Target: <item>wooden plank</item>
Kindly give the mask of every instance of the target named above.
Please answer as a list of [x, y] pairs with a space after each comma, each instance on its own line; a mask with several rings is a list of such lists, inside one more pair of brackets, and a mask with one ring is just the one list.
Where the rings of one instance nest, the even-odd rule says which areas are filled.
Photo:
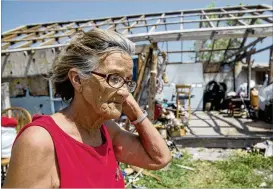
[[[237, 9], [241, 9], [241, 6], [233, 7], [221, 7], [224, 8], [225, 8], [230, 14], [243, 13], [263, 12], [268, 10], [271, 11], [273, 10], [272, 9], [266, 8], [259, 9], [260, 5], [255, 5], [253, 6], [245, 6], [248, 8], [253, 8], [255, 7], [257, 9], [239, 10]], [[192, 11], [190, 10], [185, 11], [184, 16], [184, 17], [193, 16], [199, 16], [203, 14], [198, 12], [200, 12], [200, 9], [196, 9]], [[221, 9], [219, 6], [219, 8], [213, 9], [206, 9], [210, 11], [205, 13], [208, 15], [219, 15], [226, 14], [218, 11]], [[21, 26], [17, 28], [10, 31], [5, 32], [1, 35], [3, 36], [7, 35], [11, 33], [16, 33], [17, 30], [23, 29], [27, 27], [36, 26], [37, 24], [35, 25]], [[173, 11], [165, 12], [165, 14], [169, 17], [167, 18], [172, 18], [171, 14], [172, 15], [174, 14], [178, 14], [179, 15], [184, 10], [179, 10], [181, 11]], [[157, 15], [161, 15], [162, 13], [163, 12], [160, 13], [156, 13], [144, 14], [148, 17], [152, 17], [151, 18], [147, 18], [147, 20], [158, 19], [150, 16]], [[59, 24], [70, 23], [70, 21], [65, 21], [67, 22], [61, 22], [41, 23], [44, 25]], [[118, 17], [109, 17], [98, 19], [96, 20], [104, 20], [108, 18], [110, 18], [117, 19], [115, 18], [125, 17], [125, 16], [120, 16]], [[94, 20], [78, 20], [73, 22], [81, 23], [79, 22], [89, 22]], [[126, 15], [127, 18], [128, 17], [138, 17], [142, 15], [142, 14], [138, 15]], [[213, 10], [217, 11], [215, 12], [210, 12]], [[174, 17], [178, 17], [176, 16], [172, 16]], [[36, 32], [40, 32], [42, 31], [38, 31]]]
[[[223, 60], [226, 60], [227, 53], [230, 48], [231, 44], [232, 46], [233, 39], [229, 39], [229, 40], [225, 53], [224, 51]], [[239, 24], [244, 25], [246, 24], [247, 25], [245, 22], [241, 21], [238, 19], [234, 25], [237, 25], [237, 23], [241, 23]], [[226, 13], [228, 12], [224, 9], [221, 9], [221, 11], [225, 12]], [[229, 16], [233, 16], [233, 14], [228, 14]], [[244, 15], [243, 14], [243, 13], [239, 15], [240, 16]], [[239, 50], [241, 49], [236, 49]]]
[[273, 83], [273, 48], [271, 48], [270, 51], [269, 57], [270, 55], [269, 62], [269, 71], [270, 69], [269, 73], [269, 77], [268, 84], [269, 84]]
[[6, 109], [11, 107], [10, 99], [9, 84], [8, 82], [3, 82], [5, 83], [1, 83], [1, 112]]
[[1, 39], [3, 43], [3, 40], [9, 40], [18, 36], [17, 34], [12, 34], [7, 36], [6, 36]]
[[[243, 38], [243, 42], [242, 40], [241, 44], [239, 48], [241, 48], [239, 49], [243, 48], [246, 42], [246, 41], [248, 38], [249, 33], [253, 30], [251, 29], [247, 29]], [[250, 23], [250, 25], [254, 24], [255, 23], [257, 19], [252, 19]]]
[[42, 36], [39, 36], [45, 38], [46, 37], [50, 37], [55, 35], [56, 33], [56, 31], [51, 31], [53, 32], [50, 32]]
[[[273, 17], [273, 15], [264, 15], [260, 16], [248, 16], [241, 18], [243, 17], [239, 17], [227, 18], [228, 17], [222, 18], [211, 18], [210, 21], [227, 21], [231, 20], [246, 19], [263, 18]], [[179, 21], [174, 21], [172, 22], [160, 23], [156, 25], [173, 25], [177, 24], [185, 23], [208, 22], [208, 20], [206, 19], [201, 19], [199, 20], [184, 20], [183, 22]], [[142, 25], [135, 25], [135, 22], [132, 28], [132, 26], [128, 27], [124, 27], [124, 29], [140, 28], [145, 26]], [[153, 24], [146, 24], [145, 27], [154, 26], [153, 25]], [[232, 26], [234, 27], [229, 26], [230, 28], [235, 29], [236, 27]], [[215, 28], [210, 27], [213, 29]], [[254, 25], [257, 26], [259, 25]], [[145, 19], [144, 21], [146, 21]]]
[[214, 24], [212, 23], [212, 19], [209, 18], [204, 10], [201, 10], [201, 11], [204, 15], [210, 26], [210, 27], [215, 28]]
[[81, 25], [80, 28], [88, 27], [92, 26], [96, 26], [96, 25], [93, 21], [93, 20], [87, 22], [86, 23]]
[[[47, 37], [47, 35], [39, 37], [32, 38], [31, 40], [39, 40], [46, 39], [55, 38], [68, 37], [76, 32], [76, 30], [74, 29], [69, 29], [67, 30], [66, 28], [67, 31], [61, 35], [57, 36], [49, 35]], [[31, 39], [21, 39], [17, 40], [6, 40], [2, 42], [19, 42], [24, 41], [28, 41]]]
[[18, 31], [26, 29], [27, 26], [25, 25], [21, 26], [20, 26], [16, 28], [12, 29], [2, 33], [2, 35], [1, 33], [2, 38], [6, 36], [11, 34], [15, 34], [16, 31]]
[[143, 18], [144, 20], [144, 15], [141, 15], [135, 22], [127, 27], [123, 27], [126, 29], [121, 33], [124, 34], [128, 32], [129, 34], [130, 29], [136, 26], [140, 20], [141, 21]]
[[130, 35], [126, 36], [131, 39], [129, 40], [136, 41], [146, 40], [148, 36], [151, 39], [155, 42], [172, 40], [175, 41], [179, 38], [179, 39], [190, 40], [202, 40], [209, 39], [211, 35], [212, 30], [218, 33], [215, 35], [215, 38], [221, 38], [225, 39], [232, 38], [238, 38], [243, 37], [244, 33], [245, 33], [245, 29], [250, 28], [251, 28], [255, 29], [255, 33], [251, 33], [249, 37], [257, 37], [272, 36], [272, 31], [273, 29], [271, 24], [261, 24], [259, 25], [246, 26], [228, 27], [207, 28], [197, 29], [191, 29], [180, 31], [182, 30], [178, 30], [163, 32], [158, 32], [149, 34], [145, 33], [141, 34]]
[[56, 23], [54, 24], [49, 25], [45, 28], [48, 28], [45, 30], [51, 29], [56, 27], [56, 29], [59, 25]]
[[[166, 52], [170, 54], [181, 53], [194, 53], [197, 51], [195, 50], [182, 50], [177, 51], [168, 51]], [[199, 52], [207, 52], [214, 51], [212, 52], [224, 51], [227, 49], [225, 48], [221, 48], [217, 49], [212, 49], [214, 50], [210, 49], [200, 49]], [[227, 50], [239, 50], [239, 48], [230, 48]]]
[[62, 26], [62, 28], [67, 29], [72, 29], [74, 25], [75, 27], [76, 23], [74, 22], [71, 23], [65, 26]]
[[42, 43], [39, 45], [40, 47], [43, 46], [50, 45], [54, 43], [55, 41], [56, 43], [56, 39], [54, 38], [52, 39], [51, 39]]
[[164, 12], [161, 16], [153, 26], [149, 31], [149, 33], [153, 32], [158, 24], [162, 22], [161, 21], [165, 16]]
[[151, 122], [153, 123], [154, 119], [155, 101], [156, 89], [157, 71], [157, 64], [158, 58], [157, 53], [156, 44], [153, 44], [153, 56], [151, 63], [150, 78], [148, 92], [148, 106], [149, 104], [148, 111], [148, 116]]
[[34, 26], [30, 28], [29, 28], [25, 31], [31, 32], [35, 32], [41, 28], [42, 28], [42, 25], [38, 25]]
[[140, 75], [140, 71], [141, 71], [144, 64], [143, 57], [142, 59], [142, 54], [138, 54], [138, 65], [137, 63], [138, 68], [137, 75], [139, 76]]
[[183, 30], [184, 29], [183, 22], [184, 18], [184, 14], [185, 13], [181, 12], [181, 16], [180, 20], [181, 22], [180, 26], [180, 30]]
[[[265, 21], [271, 23], [273, 23], [273, 20], [265, 17], [266, 18], [261, 18]], [[255, 15], [261, 15], [261, 13], [257, 12], [250, 12], [250, 14]], [[247, 10], [249, 10], [244, 6], [242, 6], [242, 9]], [[272, 6], [271, 9], [268, 9], [272, 11]], [[265, 9], [265, 11], [266, 11], [266, 10]]]
[[[220, 19], [220, 20], [220, 21], [225, 20], [229, 20], [244, 19], [259, 18], [264, 19], [266, 18], [273, 17], [272, 15], [259, 15], [257, 16], [250, 16], [242, 18], [232, 17], [234, 18], [224, 18]], [[174, 22], [170, 22], [166, 24], [175, 24], [188, 23], [203, 22], [207, 22], [207, 20], [205, 19], [203, 20], [188, 20], [181, 22], [182, 21]], [[42, 31], [38, 31], [25, 30], [27, 31], [12, 32], [15, 34], [25, 34], [34, 32], [43, 33], [44, 33], [45, 30]], [[47, 30], [45, 31], [62, 31], [67, 29], [49, 29], [51, 30]], [[95, 25], [97, 26], [100, 26], [105, 25], [108, 23], [104, 23], [100, 24]], [[87, 27], [89, 26], [81, 26], [76, 28], [82, 28]], [[210, 19], [212, 21], [218, 21], [219, 19]], [[167, 23], [161, 23], [157, 25], [164, 25]], [[144, 25], [147, 26], [153, 26], [153, 24], [147, 24], [149, 25]], [[132, 28], [132, 26], [124, 28], [125, 29]], [[143, 21], [151, 20], [153, 19], [148, 19], [148, 18]], [[144, 27], [142, 26], [134, 26], [135, 28], [138, 27]], [[177, 17], [181, 17], [180, 14], [179, 16], [175, 16]], [[206, 13], [207, 15], [209, 14], [207, 13]], [[185, 14], [184, 17], [186, 16]], [[224, 14], [223, 12], [222, 14]], [[143, 16], [145, 16], [144, 14]], [[165, 18], [167, 18], [166, 16]]]
[[[224, 9], [220, 9], [224, 12], [229, 14], [227, 15], [230, 17], [234, 18], [237, 16], [233, 16], [235, 15], [229, 13]], [[237, 22], [241, 24], [242, 25], [248, 26], [246, 25], [249, 25], [245, 23], [245, 22], [238, 19]]]
[[30, 41], [28, 41], [16, 47], [17, 48], [23, 48], [28, 47], [34, 42]]
[[117, 22], [114, 23], [119, 24], [120, 24], [120, 23], [124, 25], [125, 26], [129, 26], [128, 21], [126, 16], [125, 16]]
[[7, 49], [10, 45], [10, 43], [5, 43], [7, 44], [1, 45], [1, 49], [3, 50]]
[[[212, 40], [213, 40], [211, 49], [213, 50], [211, 51], [210, 50], [210, 55], [208, 61], [208, 66], [210, 62], [213, 54], [213, 51], [216, 41], [216, 39], [213, 39], [214, 35], [214, 33], [212, 33]], [[219, 20], [217, 23], [217, 28], [219, 25]], [[211, 25], [215, 27], [213, 24]]]
[[[273, 35], [270, 35], [270, 31], [268, 32], [264, 31], [263, 27], [264, 28], [270, 28], [272, 31], [272, 24], [261, 24], [259, 25], [245, 26], [227, 27], [220, 27], [210, 28], [192, 29], [188, 29], [183, 31], [177, 30], [170, 31], [164, 32], [159, 32], [148, 34], [147, 33], [135, 34], [138, 38], [143, 36], [144, 39], [148, 37], [146, 36], [152, 36], [156, 35], [167, 34], [171, 36], [170, 34], [175, 33], [176, 33], [179, 35], [180, 35], [185, 32], [186, 33], [190, 34], [197, 37], [201, 35], [198, 34], [198, 32], [202, 32], [209, 31], [210, 33], [213, 31], [219, 31], [223, 30], [226, 34], [228, 30], [235, 30], [234, 34], [236, 35], [232, 36], [233, 35], [228, 36], [227, 33], [225, 36], [221, 36], [221, 37], [228, 38], [232, 38], [232, 37], [236, 38], [244, 37], [237, 31], [236, 30], [239, 29], [248, 29], [248, 28], [252, 29], [256, 29], [256, 30], [260, 29], [262, 30], [261, 34], [263, 32], [267, 33], [266, 36], [271, 36]], [[12, 42], [27, 41], [23, 39], [21, 40], [7, 40], [4, 42]], [[255, 34], [250, 34], [254, 37], [255, 36], [259, 36], [258, 32], [253, 33]], [[44, 39], [46, 38], [34, 38], [31, 40], [35, 40]], [[63, 35], [61, 36], [57, 36], [60, 37], [65, 37], [70, 35]], [[183, 38], [185, 35], [180, 36]], [[189, 33], [191, 32], [196, 32], [194, 33]], [[53, 38], [51, 37], [46, 37], [49, 38]], [[132, 36], [127, 36], [130, 37]]]
[[108, 30], [116, 30], [116, 25], [114, 24], [112, 25], [111, 25], [107, 28], [105, 29]]
[[251, 57], [251, 53], [247, 53], [246, 62], [248, 65], [247, 81], [247, 94], [249, 100], [250, 98], [250, 88], [251, 74], [252, 66]]
[[36, 37], [36, 33], [32, 33], [28, 35], [21, 38], [20, 40], [29, 39], [33, 38], [31, 37]]
[[238, 55], [242, 52], [243, 52], [248, 49], [248, 48], [253, 46], [256, 45], [256, 44], [264, 39], [264, 36], [263, 38], [259, 38], [249, 44], [241, 49], [240, 49], [236, 52], [230, 55], [223, 60], [223, 62], [224, 62], [230, 58], [234, 57], [232, 56], [237, 56]]
[[136, 89], [134, 93], [134, 97], [137, 101], [138, 103], [138, 99], [139, 93], [140, 92], [143, 79], [146, 67], [147, 67], [147, 61], [149, 61], [149, 56], [150, 58], [149, 51], [146, 55], [145, 59], [143, 62], [141, 55], [139, 55], [139, 61], [142, 62], [142, 67], [141, 65], [140, 73], [138, 75], [137, 85]]
[[2, 42], [5, 42], [3, 43], [8, 42], [19, 42], [28, 40], [34, 36], [36, 36], [36, 34], [35, 33], [31, 33], [25, 36], [20, 39], [13, 40], [11, 39], [2, 39]]

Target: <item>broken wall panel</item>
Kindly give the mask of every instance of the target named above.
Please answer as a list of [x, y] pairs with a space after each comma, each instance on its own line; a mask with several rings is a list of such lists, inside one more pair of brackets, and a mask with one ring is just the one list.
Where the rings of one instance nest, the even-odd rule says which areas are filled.
[[48, 73], [51, 68], [55, 55], [55, 50], [51, 49], [43, 49], [41, 50], [29, 51], [25, 51], [9, 53], [2, 54], [1, 67], [2, 78], [27, 77], [30, 76], [44, 75]]
[[2, 82], [9, 82], [9, 86], [10, 96], [13, 97], [24, 97], [28, 95], [31, 96], [49, 96], [49, 89], [48, 80], [43, 76], [35, 76], [37, 77], [14, 78], [2, 79]]

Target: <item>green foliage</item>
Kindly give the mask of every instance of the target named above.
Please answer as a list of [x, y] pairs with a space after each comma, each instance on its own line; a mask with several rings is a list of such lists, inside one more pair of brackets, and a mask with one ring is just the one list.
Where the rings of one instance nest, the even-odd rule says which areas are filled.
[[[136, 186], [144, 186], [148, 188], [255, 188], [259, 187], [262, 182], [266, 182], [268, 187], [273, 187], [272, 174], [272, 166], [273, 162], [272, 158], [266, 158], [259, 154], [255, 154], [243, 153], [239, 154], [237, 153], [233, 155], [229, 159], [222, 161], [208, 162], [210, 161], [192, 160], [192, 156], [184, 152], [184, 157], [180, 159], [173, 159], [173, 160], [168, 170], [149, 171], [158, 176], [162, 179], [160, 182], [148, 176], [140, 177], [140, 180], [136, 182]], [[192, 167], [196, 170], [193, 171], [189, 170], [178, 167], [176, 164]], [[257, 171], [261, 171], [258, 175]]]
[[[203, 48], [208, 49], [220, 49], [235, 48], [239, 48], [242, 40], [237, 38], [235, 39], [225, 39], [215, 39], [214, 42], [214, 46], [213, 44], [213, 40], [208, 40], [204, 42], [203, 47]], [[198, 57], [197, 58], [201, 61], [206, 61], [210, 60], [210, 62], [216, 62], [223, 61], [225, 57], [225, 51], [218, 51], [216, 52], [204, 52], [198, 53]], [[221, 27], [234, 26], [238, 25], [238, 22], [235, 20], [230, 20], [228, 21], [221, 21]], [[208, 28], [210, 27], [209, 22], [203, 22], [203, 28]], [[208, 8], [213, 8], [215, 7], [215, 3], [213, 0], [212, 3], [208, 5], [207, 9]], [[208, 17], [212, 19], [215, 18], [219, 18], [219, 15], [209, 15]], [[246, 20], [245, 18], [244, 22], [248, 24], [250, 24], [251, 23], [251, 19]], [[255, 20], [255, 24], [259, 24], [262, 22], [256, 21]], [[234, 14], [234, 16], [240, 16], [240, 14]], [[195, 42], [195, 49], [197, 48], [197, 44]], [[239, 5], [241, 6], [244, 4], [240, 3]], [[229, 42], [231, 44], [228, 46]], [[218, 23], [213, 22], [217, 24]]]

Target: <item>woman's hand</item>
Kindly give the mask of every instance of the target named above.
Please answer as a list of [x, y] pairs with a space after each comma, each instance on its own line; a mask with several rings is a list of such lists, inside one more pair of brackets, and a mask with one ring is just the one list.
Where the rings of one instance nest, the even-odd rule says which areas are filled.
[[137, 118], [141, 116], [143, 113], [141, 109], [136, 101], [132, 95], [133, 94], [129, 94], [127, 98], [126, 97], [124, 104], [123, 102], [122, 112], [131, 120], [129, 121], [133, 121], [137, 120]]

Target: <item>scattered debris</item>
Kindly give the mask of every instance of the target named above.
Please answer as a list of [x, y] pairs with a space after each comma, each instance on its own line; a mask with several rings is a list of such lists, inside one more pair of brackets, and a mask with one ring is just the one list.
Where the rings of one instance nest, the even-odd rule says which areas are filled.
[[174, 164], [177, 166], [181, 168], [193, 171], [196, 169], [190, 167], [181, 165], [179, 164]]
[[137, 181], [137, 177], [144, 171], [144, 169], [140, 169], [137, 174], [132, 178], [134, 179], [130, 179], [128, 183], [127, 183], [125, 187], [127, 187], [133, 182]]
[[259, 187], [264, 188], [268, 187], [267, 186], [266, 182], [262, 182], [264, 183], [261, 183]]
[[[145, 170], [143, 170], [142, 174], [147, 175], [145, 176], [149, 176], [155, 179], [160, 182], [161, 182], [161, 178]], [[131, 168], [137, 172], [138, 172], [142, 169], [141, 168], [134, 166], [130, 166]]]
[[258, 143], [253, 146], [254, 152], [255, 150], [259, 152], [261, 151], [264, 151], [264, 156], [267, 157], [273, 157], [273, 142], [268, 140], [267, 141]]
[[125, 168], [124, 171], [128, 177], [130, 175], [135, 172], [134, 171], [132, 168], [131, 168]]
[[172, 157], [178, 159], [182, 158], [183, 157], [183, 153], [179, 151], [180, 152], [172, 152]]
[[132, 184], [132, 188], [145, 189], [147, 187], [139, 186]]

